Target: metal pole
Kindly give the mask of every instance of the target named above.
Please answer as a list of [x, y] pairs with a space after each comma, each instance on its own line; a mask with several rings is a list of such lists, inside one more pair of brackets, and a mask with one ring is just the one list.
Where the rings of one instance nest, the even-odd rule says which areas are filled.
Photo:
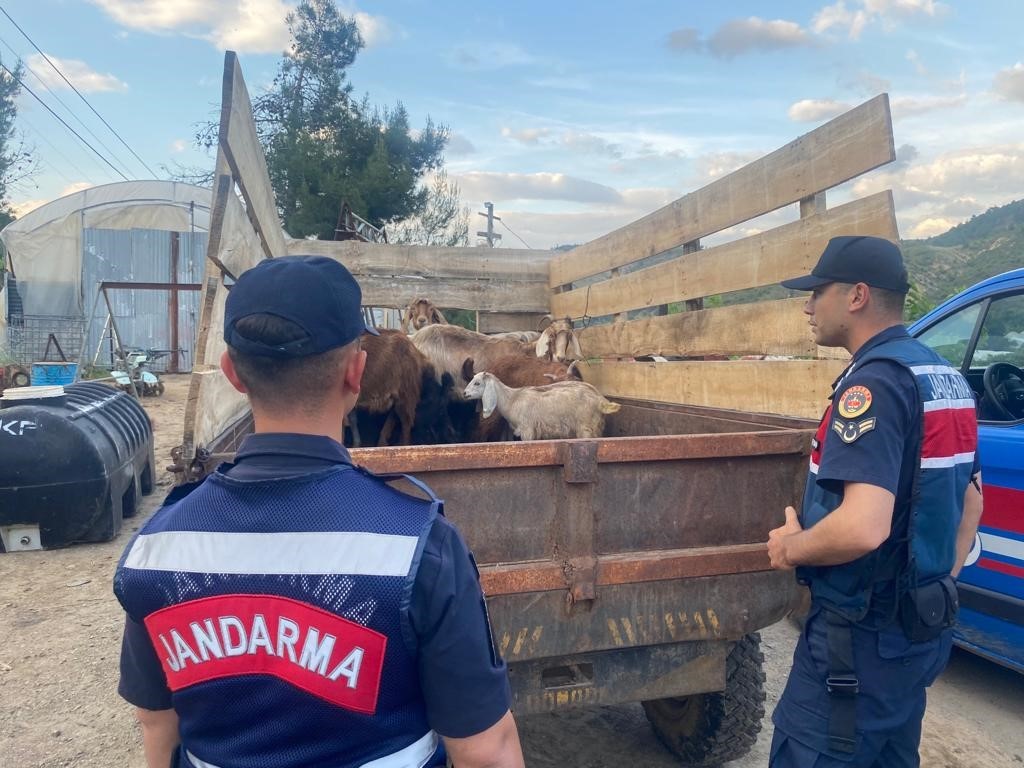
[[[170, 291], [169, 308], [170, 340], [170, 346], [173, 351], [168, 367], [171, 373], [178, 373], [179, 325], [179, 294], [176, 287], [172, 287]], [[176, 231], [171, 232], [170, 279], [172, 286], [176, 286], [178, 282], [179, 256], [180, 250], [180, 234]]]
[[107, 308], [112, 331], [112, 338], [116, 338], [118, 352], [125, 366], [126, 371], [133, 394], [136, 399], [141, 399], [135, 384], [122, 344], [121, 336], [118, 330], [112, 308], [106, 288], [101, 288]]
[[[78, 358], [78, 366], [75, 374], [74, 381], [76, 382], [80, 380], [84, 363], [85, 356], [96, 308], [99, 300], [100, 290], [98, 285], [93, 304], [88, 318]], [[99, 342], [102, 344], [102, 334]]]

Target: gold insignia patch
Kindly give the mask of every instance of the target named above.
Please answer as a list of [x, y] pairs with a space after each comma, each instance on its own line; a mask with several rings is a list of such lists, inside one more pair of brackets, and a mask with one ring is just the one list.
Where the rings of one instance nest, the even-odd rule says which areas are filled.
[[842, 395], [839, 400], [838, 410], [840, 415], [847, 419], [854, 418], [864, 413], [871, 407], [872, 397], [870, 390], [866, 387], [858, 385], [848, 388]]
[[833, 422], [832, 428], [846, 444], [852, 443], [858, 439], [864, 434], [874, 429], [876, 425], [876, 419], [873, 417], [857, 422], [847, 422], [837, 419]]

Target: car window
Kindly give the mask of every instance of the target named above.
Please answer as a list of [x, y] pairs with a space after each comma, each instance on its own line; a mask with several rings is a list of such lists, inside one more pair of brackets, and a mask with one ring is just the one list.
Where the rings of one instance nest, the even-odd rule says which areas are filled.
[[978, 340], [971, 361], [971, 368], [982, 368], [997, 362], [1007, 362], [1019, 367], [1024, 367], [1024, 293], [994, 299], [991, 303], [982, 324]]
[[931, 348], [956, 368], [962, 367], [970, 340], [976, 324], [981, 304], [977, 302], [945, 318], [918, 336], [920, 341]]

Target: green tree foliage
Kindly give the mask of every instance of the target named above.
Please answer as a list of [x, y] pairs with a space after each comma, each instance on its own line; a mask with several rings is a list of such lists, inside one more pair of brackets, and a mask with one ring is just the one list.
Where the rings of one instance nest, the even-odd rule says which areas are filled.
[[[254, 118], [266, 156], [271, 181], [286, 230], [294, 237], [314, 236], [332, 240], [340, 206], [347, 199], [354, 212], [377, 226], [415, 216], [424, 209], [430, 190], [419, 183], [424, 174], [440, 167], [450, 130], [427, 119], [424, 127], [416, 132], [411, 128], [407, 111], [401, 103], [385, 108], [372, 107], [367, 97], [355, 101], [346, 73], [364, 44], [353, 18], [342, 15], [333, 0], [303, 0], [286, 18], [292, 40], [269, 90], [253, 99]], [[216, 144], [217, 126], [209, 123], [197, 132], [197, 143], [210, 149]]]
[[13, 78], [6, 68], [0, 70], [0, 229], [14, 219], [7, 196], [12, 185], [27, 178], [36, 170], [31, 150], [18, 138], [15, 128], [17, 109], [15, 99], [20, 91], [19, 81], [23, 73], [23, 65], [19, 62], [13, 69]]
[[470, 212], [468, 206], [461, 205], [459, 185], [449, 178], [443, 169], [434, 175], [430, 184], [426, 187], [427, 193], [425, 204], [419, 214], [387, 228], [389, 243], [410, 244], [447, 247], [463, 247], [468, 245]]

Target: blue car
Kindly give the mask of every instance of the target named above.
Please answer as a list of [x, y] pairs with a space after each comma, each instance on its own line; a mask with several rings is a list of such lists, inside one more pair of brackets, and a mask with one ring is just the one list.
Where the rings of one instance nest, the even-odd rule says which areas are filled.
[[961, 613], [954, 635], [957, 645], [1024, 674], [1024, 370], [1024, 269], [1019, 269], [985, 280], [950, 299], [911, 326], [910, 333], [942, 355], [968, 378], [978, 400], [979, 444], [984, 490], [984, 509], [977, 537], [959, 579]]

